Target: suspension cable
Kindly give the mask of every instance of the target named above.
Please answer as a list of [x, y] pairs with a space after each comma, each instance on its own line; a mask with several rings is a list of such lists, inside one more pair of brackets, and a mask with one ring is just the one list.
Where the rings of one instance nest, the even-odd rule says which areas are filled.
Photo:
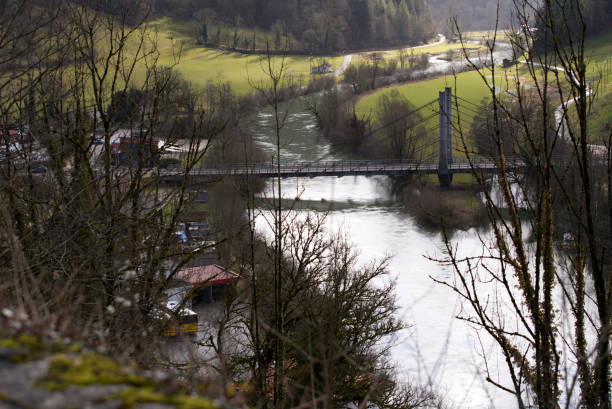
[[462, 101], [463, 102], [467, 103], [477, 108], [482, 108], [482, 106], [466, 99], [460, 96], [456, 95], [455, 94], [455, 98]]
[[365, 137], [368, 137], [404, 119], [416, 113], [425, 108], [433, 103], [438, 101], [438, 99], [435, 99], [418, 108], [408, 113], [401, 116], [371, 132], [365, 135]]

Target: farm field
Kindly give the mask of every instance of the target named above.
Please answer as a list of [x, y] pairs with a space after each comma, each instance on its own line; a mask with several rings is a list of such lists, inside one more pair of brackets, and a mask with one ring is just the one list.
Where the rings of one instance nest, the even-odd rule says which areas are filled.
[[469, 31], [462, 33], [463, 40], [474, 41], [491, 40], [495, 37], [497, 41], [508, 41], [508, 32], [504, 30], [500, 30], [496, 33], [492, 29], [488, 31]]
[[[473, 103], [478, 104], [484, 99], [490, 97], [490, 91], [477, 72], [467, 72], [452, 76], [442, 76], [431, 80], [409, 83], [382, 89], [361, 98], [356, 105], [356, 111], [361, 116], [375, 118], [380, 96], [396, 90], [417, 108], [437, 98], [439, 92], [444, 90], [446, 86], [453, 88], [453, 93], [458, 96]], [[607, 34], [587, 41], [586, 46], [586, 53], [588, 61], [587, 70], [587, 78], [593, 78], [591, 86], [596, 92], [595, 97], [598, 102], [593, 104], [589, 116], [589, 126], [594, 140], [602, 141], [609, 133], [612, 126], [612, 63], [612, 31]], [[509, 96], [515, 88], [517, 77], [522, 86], [530, 87], [534, 83], [526, 64], [520, 64], [506, 69], [496, 66], [496, 86], [499, 91], [508, 90]], [[432, 118], [426, 124], [427, 129], [435, 128], [437, 118]], [[538, 79], [543, 79], [543, 70], [535, 66], [535, 74]], [[465, 124], [469, 124], [469, 115], [464, 111], [463, 116], [466, 120]], [[429, 131], [431, 139], [437, 137], [436, 131]], [[430, 112], [420, 111], [424, 117], [430, 116]], [[486, 78], [491, 85], [491, 75]], [[553, 103], [560, 105], [560, 100]], [[566, 80], [561, 76], [562, 83]]]
[[[454, 77], [452, 75], [442, 76], [429, 80], [416, 82], [385, 88], [364, 97], [357, 104], [356, 109], [358, 114], [373, 114], [376, 110], [378, 105], [378, 101], [381, 96], [396, 89], [402, 95], [406, 97], [415, 107], [419, 107], [432, 100], [438, 98], [438, 92], [442, 91], [447, 87], [453, 88], [453, 93], [460, 97], [477, 104], [484, 99], [490, 96], [490, 91], [476, 71], [461, 73]], [[507, 89], [507, 83], [501, 72], [497, 77], [496, 86], [500, 88]], [[490, 76], [488, 81], [491, 82]]]
[[[186, 79], [197, 85], [203, 86], [210, 81], [221, 81], [230, 82], [236, 94], [243, 95], [252, 91], [252, 84], [257, 85], [266, 80], [266, 76], [262, 70], [264, 59], [263, 55], [252, 55], [204, 47], [195, 40], [194, 32], [198, 28], [187, 25], [181, 25], [167, 17], [150, 22], [150, 27], [154, 34], [151, 38], [149, 44], [155, 42], [159, 52], [159, 64], [174, 67]], [[320, 64], [325, 60], [332, 64], [333, 69], [337, 69], [343, 62], [343, 56], [312, 57], [304, 56], [288, 56], [286, 60], [289, 72], [300, 78], [303, 83], [307, 83], [312, 78], [311, 67]], [[451, 51], [461, 52], [461, 44], [432, 44], [410, 49], [415, 55], [426, 54], [439, 54]], [[380, 51], [387, 58], [398, 58], [400, 48]], [[475, 52], [485, 49], [482, 45], [471, 44], [468, 50]], [[141, 81], [144, 77], [144, 67], [136, 70], [136, 79]], [[263, 32], [257, 32], [260, 44], [268, 33]], [[212, 26], [209, 30], [209, 34], [216, 29]], [[373, 52], [365, 52], [358, 55], [366, 55]], [[280, 57], [275, 57], [274, 61], [280, 61]]]
[[[381, 96], [388, 94], [396, 90], [417, 108], [422, 106], [433, 100], [437, 100], [439, 92], [448, 87], [453, 88], [453, 94], [471, 103], [465, 103], [461, 101], [461, 105], [467, 106], [460, 111], [461, 125], [465, 133], [468, 129], [477, 107], [471, 104], [477, 104], [490, 97], [490, 90], [476, 71], [471, 71], [452, 76], [443, 76], [430, 80], [415, 82], [383, 89], [362, 98], [356, 105], [356, 112], [360, 116], [375, 118]], [[438, 116], [433, 115], [438, 108], [438, 103], [434, 102], [431, 106], [422, 110], [421, 115], [425, 118], [432, 116], [424, 125], [428, 132], [428, 138], [432, 140], [438, 138]], [[500, 68], [496, 78], [495, 88], [501, 91], [512, 88], [512, 79], [506, 80], [504, 71]], [[454, 138], [453, 143], [458, 147], [461, 143], [459, 139], [458, 132], [454, 132]], [[455, 157], [463, 157], [466, 155], [459, 149], [455, 149]], [[438, 146], [432, 146], [430, 154], [435, 154], [438, 150]], [[457, 117], [455, 113], [453, 123], [458, 126]], [[492, 87], [492, 81], [490, 75], [487, 81]], [[471, 145], [469, 139], [466, 143], [469, 149]], [[375, 121], [373, 127], [380, 126]]]
[[[441, 44], [434, 44], [412, 47], [404, 47], [408, 50], [408, 54], [420, 55], [425, 54], [432, 54], [432, 55], [445, 53], [451, 51], [458, 52], [462, 52], [462, 45], [459, 43], [450, 43], [446, 42]], [[398, 58], [400, 50], [405, 48], [401, 47], [402, 48], [384, 50], [370, 51], [359, 53], [359, 55], [369, 55], [375, 53], [381, 54], [387, 58]], [[484, 45], [474, 44], [469, 44], [465, 46], [469, 52], [480, 50], [485, 50]]]
[[[263, 71], [263, 63], [265, 58], [261, 55], [251, 55], [208, 48], [198, 45], [194, 39], [185, 33], [174, 30], [173, 22], [166, 19], [159, 19], [150, 24], [156, 35], [149, 42], [156, 41], [159, 54], [158, 64], [174, 67], [187, 80], [197, 85], [203, 86], [210, 81], [223, 81], [231, 83], [233, 89], [237, 94], [242, 95], [249, 93], [252, 89], [252, 84], [256, 85], [267, 79]], [[302, 78], [303, 82], [307, 83], [311, 77], [311, 66], [320, 64], [323, 59], [329, 61], [334, 69], [341, 65], [343, 57], [325, 57], [289, 56], [286, 60], [289, 72]], [[143, 66], [136, 71], [136, 81], [143, 80], [145, 71]], [[274, 61], [280, 62], [281, 57], [274, 57]]]

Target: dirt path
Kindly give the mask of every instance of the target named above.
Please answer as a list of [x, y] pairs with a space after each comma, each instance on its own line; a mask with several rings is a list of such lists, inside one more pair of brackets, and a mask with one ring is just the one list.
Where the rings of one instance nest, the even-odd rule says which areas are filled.
[[345, 55], [344, 58], [343, 62], [339, 68], [333, 73], [333, 77], [338, 77], [343, 74], [349, 65], [352, 59], [353, 55], [349, 54], [350, 55]]
[[[570, 136], [567, 123], [567, 118], [566, 113], [570, 106], [576, 103], [580, 97], [576, 97], [563, 102], [563, 103], [556, 108], [554, 113], [556, 122], [557, 122], [560, 136], [567, 141], [570, 141]], [[607, 147], [602, 145], [594, 144], [588, 144], [588, 146], [594, 154], [604, 157], [607, 155]], [[554, 71], [566, 73], [564, 68], [556, 66], [546, 66], [540, 63], [535, 63], [534, 61], [533, 65]], [[579, 85], [579, 81], [573, 74], [569, 74], [570, 79], [575, 85]], [[589, 97], [592, 93], [591, 88], [587, 86], [586, 97]], [[521, 63], [527, 64], [526, 60]]]

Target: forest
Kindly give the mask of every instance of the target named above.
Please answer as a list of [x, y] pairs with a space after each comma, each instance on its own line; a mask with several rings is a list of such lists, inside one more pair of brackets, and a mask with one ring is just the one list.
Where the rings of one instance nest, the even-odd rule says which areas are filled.
[[[445, 22], [456, 17], [460, 30], [486, 30], [495, 28], [496, 21], [500, 29], [510, 29], [509, 23], [516, 20], [511, 17], [516, 13], [513, 0], [501, 0], [497, 1], [483, 0], [426, 0], [433, 20], [441, 23], [440, 27], [444, 27]], [[597, 33], [609, 27], [609, 21], [612, 14], [612, 2], [605, 0], [586, 0], [581, 2], [582, 11], [585, 15], [585, 22], [590, 33]], [[569, 9], [571, 2], [558, 2], [566, 4]], [[577, 11], [573, 10], [569, 15], [577, 15]]]
[[[452, 18], [457, 17], [460, 30], [484, 30], [494, 28], [495, 24], [498, 7], [498, 1], [482, 0], [428, 0], [428, 5], [431, 11], [432, 18], [442, 23]], [[500, 16], [507, 16], [512, 5], [512, 0], [500, 0], [499, 5]], [[505, 23], [511, 20], [501, 18], [500, 21], [500, 28], [506, 28]]]
[[[361, 49], [371, 47], [416, 44], [429, 40], [435, 33], [428, 7], [425, 0], [331, 0], [326, 2], [311, 0], [230, 0], [226, 1], [212, 0], [156, 0], [153, 5], [154, 13], [186, 21], [196, 21], [201, 24], [219, 23], [238, 28], [260, 29], [278, 38], [281, 34], [289, 39], [290, 50], [310, 53], [339, 52], [349, 49]], [[207, 35], [213, 37], [214, 32]]]

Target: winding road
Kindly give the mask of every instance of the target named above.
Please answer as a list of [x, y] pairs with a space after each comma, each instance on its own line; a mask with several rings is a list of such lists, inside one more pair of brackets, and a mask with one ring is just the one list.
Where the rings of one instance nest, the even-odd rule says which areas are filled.
[[[567, 122], [567, 117], [566, 113], [571, 105], [575, 104], [580, 97], [572, 98], [564, 102], [555, 109], [555, 119], [558, 125], [560, 134], [563, 139], [569, 141], [570, 139]], [[587, 145], [593, 154], [606, 157], [607, 153], [607, 147], [602, 145], [592, 144]], [[533, 63], [534, 65], [554, 71], [567, 73], [564, 68], [556, 66], [550, 66], [546, 67], [542, 64], [538, 63]], [[577, 86], [579, 85], [579, 80], [571, 73], [567, 75], [573, 83]], [[592, 93], [591, 89], [587, 84], [586, 97], [589, 97]]]

